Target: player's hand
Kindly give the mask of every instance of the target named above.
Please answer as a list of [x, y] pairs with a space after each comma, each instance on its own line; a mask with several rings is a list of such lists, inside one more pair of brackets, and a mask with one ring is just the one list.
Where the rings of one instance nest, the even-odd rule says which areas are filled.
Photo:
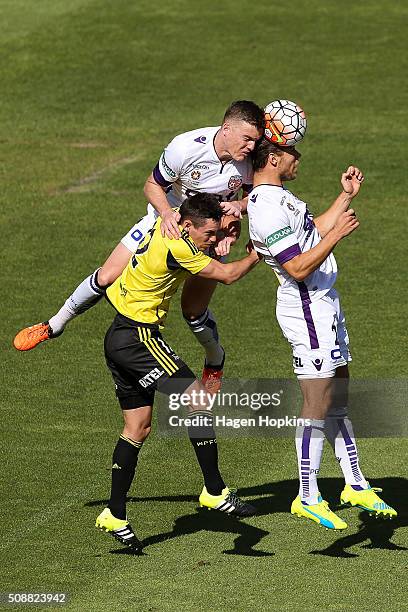
[[225, 256], [229, 254], [231, 246], [236, 242], [236, 237], [230, 236], [225, 236], [218, 241], [216, 246], [214, 248], [215, 252], [219, 258], [220, 257]]
[[242, 208], [238, 201], [233, 201], [231, 202], [221, 202], [220, 205], [223, 210], [225, 216], [226, 215], [232, 215], [237, 218], [240, 219], [242, 218]]
[[361, 185], [364, 180], [364, 176], [360, 169], [354, 166], [349, 166], [347, 170], [342, 174], [341, 178], [341, 182], [344, 192], [353, 198], [357, 195], [360, 189]]
[[180, 219], [180, 215], [178, 211], [176, 211], [169, 209], [161, 215], [162, 220], [161, 227], [161, 233], [163, 237], [179, 239], [181, 233], [179, 228], [178, 223]]
[[246, 246], [246, 252], [254, 258], [252, 259], [259, 261], [263, 260], [263, 255], [262, 255], [258, 252], [256, 250], [251, 240], [249, 240]]
[[224, 215], [221, 220], [220, 228], [217, 233], [217, 242], [214, 249], [217, 256], [221, 257], [229, 254], [231, 246], [235, 244], [240, 235], [241, 229], [241, 221], [232, 215]]
[[336, 224], [333, 229], [337, 234], [340, 239], [345, 237], [352, 233], [359, 226], [359, 222], [353, 209], [351, 208], [341, 214]]

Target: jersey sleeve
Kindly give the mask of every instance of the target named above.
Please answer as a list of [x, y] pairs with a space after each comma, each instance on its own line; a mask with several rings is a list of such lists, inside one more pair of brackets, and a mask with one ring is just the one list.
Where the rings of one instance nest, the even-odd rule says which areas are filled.
[[264, 207], [260, 206], [255, 217], [255, 221], [254, 226], [259, 237], [269, 252], [281, 266], [285, 263], [301, 253], [301, 250], [296, 236], [291, 225], [289, 217], [285, 210], [278, 204], [267, 204]]
[[175, 264], [177, 262], [178, 266], [188, 271], [192, 274], [197, 274], [202, 271], [205, 267], [211, 263], [212, 259], [197, 248], [194, 242], [187, 236], [183, 232], [179, 239], [166, 239], [168, 247]]
[[170, 142], [161, 155], [157, 164], [153, 170], [153, 177], [158, 184], [164, 188], [168, 187], [179, 178], [182, 170], [185, 158], [185, 149], [182, 145], [181, 137], [176, 137]]

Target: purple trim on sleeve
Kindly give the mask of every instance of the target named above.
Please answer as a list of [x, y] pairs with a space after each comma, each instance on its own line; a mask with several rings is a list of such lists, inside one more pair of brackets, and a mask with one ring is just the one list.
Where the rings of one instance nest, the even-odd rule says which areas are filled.
[[159, 168], [159, 164], [157, 164], [154, 169], [152, 174], [153, 174], [154, 179], [160, 186], [164, 187], [164, 188], [169, 186], [172, 184], [171, 182], [166, 180], [162, 175]]
[[293, 245], [292, 245], [283, 251], [276, 255], [274, 255], [274, 257], [279, 264], [281, 265], [285, 263], [301, 253], [300, 245], [297, 243]]
[[311, 349], [319, 349], [319, 343], [316, 330], [310, 309], [310, 305], [311, 301], [307, 287], [303, 281], [301, 281], [297, 283], [298, 285], [302, 304], [302, 308], [308, 331]]

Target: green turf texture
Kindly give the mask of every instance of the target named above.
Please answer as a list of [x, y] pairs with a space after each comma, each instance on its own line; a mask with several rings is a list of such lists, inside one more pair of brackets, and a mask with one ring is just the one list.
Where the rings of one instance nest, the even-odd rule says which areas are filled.
[[[356, 204], [362, 227], [335, 250], [341, 271], [338, 283], [352, 340], [354, 377], [406, 378], [406, 279], [404, 243], [407, 230], [406, 154], [407, 150], [406, 29], [407, 5], [400, 1], [271, 3], [264, 0], [190, 3], [185, 0], [149, 2], [70, 0], [1, 0], [0, 69], [2, 92], [0, 115], [2, 270], [2, 398], [0, 591], [68, 591], [70, 610], [317, 610], [404, 609], [408, 603], [405, 586], [407, 533], [406, 528], [406, 439], [360, 440], [361, 463], [372, 482], [385, 488], [385, 498], [401, 511], [394, 523], [371, 520], [355, 509], [338, 512], [350, 524], [346, 534], [333, 533], [287, 514], [296, 490], [296, 462], [292, 440], [220, 440], [221, 465], [227, 480], [258, 505], [261, 515], [239, 522], [196, 510], [201, 481], [188, 440], [167, 440], [153, 433], [143, 450], [128, 512], [140, 538], [147, 540], [145, 557], [125, 555], [115, 543], [92, 527], [108, 496], [111, 452], [120, 430], [121, 418], [103, 356], [103, 337], [114, 313], [103, 303], [70, 325], [63, 337], [22, 355], [9, 346], [17, 329], [51, 316], [79, 281], [97, 267], [145, 209], [142, 187], [164, 145], [177, 133], [220, 122], [224, 108], [234, 99], [249, 98], [263, 105], [276, 97], [294, 99], [306, 109], [309, 123], [298, 180], [290, 187], [317, 212], [324, 209], [338, 193], [340, 172], [353, 162], [366, 172], [366, 180]], [[228, 355], [225, 374], [230, 377], [291, 377], [290, 351], [274, 319], [276, 284], [269, 268], [261, 266], [235, 286], [218, 288], [212, 304]], [[197, 373], [203, 357], [183, 324], [176, 297], [165, 337]], [[327, 447], [321, 471], [321, 491], [334, 507], [343, 484], [336, 463]]]

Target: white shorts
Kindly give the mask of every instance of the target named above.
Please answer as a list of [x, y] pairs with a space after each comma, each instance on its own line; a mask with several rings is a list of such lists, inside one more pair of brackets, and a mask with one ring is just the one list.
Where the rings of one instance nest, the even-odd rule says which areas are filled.
[[290, 305], [278, 300], [276, 310], [277, 318], [283, 334], [292, 346], [294, 371], [298, 378], [310, 379], [334, 377], [336, 368], [346, 365], [351, 359], [349, 348], [349, 340], [344, 317], [336, 290], [331, 289], [324, 297], [314, 302], [309, 303], [309, 301], [294, 305]]
[[148, 213], [133, 226], [125, 236], [121, 239], [121, 243], [132, 253], [134, 253], [138, 247], [139, 244], [147, 233], [153, 226], [156, 220], [155, 214]]

